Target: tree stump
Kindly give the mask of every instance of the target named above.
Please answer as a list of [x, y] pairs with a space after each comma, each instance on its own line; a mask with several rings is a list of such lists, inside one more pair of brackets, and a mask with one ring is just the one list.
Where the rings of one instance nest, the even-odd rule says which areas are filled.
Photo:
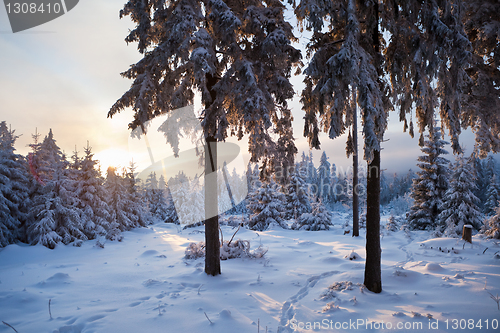
[[472, 225], [468, 224], [463, 226], [462, 239], [470, 243], [472, 243]]

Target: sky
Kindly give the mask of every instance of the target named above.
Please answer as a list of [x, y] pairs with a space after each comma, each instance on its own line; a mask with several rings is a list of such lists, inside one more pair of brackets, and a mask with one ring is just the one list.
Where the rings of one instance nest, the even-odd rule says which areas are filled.
[[[125, 166], [132, 156], [136, 160], [148, 155], [145, 144], [131, 141], [128, 124], [132, 117], [132, 110], [126, 110], [111, 119], [107, 118], [107, 112], [117, 99], [130, 87], [131, 81], [119, 75], [140, 58], [136, 43], [127, 45], [124, 39], [133, 25], [129, 18], [119, 19], [119, 12], [126, 0], [81, 0], [75, 8], [64, 15], [43, 25], [13, 35], [4, 6], [0, 8], [0, 121], [7, 121], [20, 137], [16, 144], [17, 153], [27, 154], [35, 131], [41, 134], [41, 139], [52, 129], [57, 143], [69, 157], [76, 148], [81, 154], [88, 141], [94, 152], [105, 168], [109, 165]], [[403, 132], [403, 124], [398, 122], [397, 114], [390, 115], [388, 130], [385, 134], [382, 155], [382, 168], [390, 172], [405, 172], [411, 168], [415, 170], [416, 157], [420, 154], [418, 135], [413, 139]], [[345, 136], [332, 140], [322, 134], [320, 151], [312, 151], [317, 165], [322, 151], [326, 151], [330, 162], [345, 170], [352, 164], [345, 156]], [[294, 134], [299, 151], [309, 151], [308, 143], [303, 137], [303, 113], [297, 96], [290, 104], [294, 117]], [[473, 147], [472, 133], [467, 133], [461, 140], [469, 149]], [[292, 79], [297, 93], [302, 89], [302, 77], [298, 76]], [[165, 150], [156, 159], [172, 155], [169, 147], [165, 146]], [[247, 151], [246, 142], [239, 142], [241, 151]], [[139, 169], [148, 167], [147, 162], [140, 162]], [[361, 157], [362, 139], [360, 131], [359, 136]], [[306, 42], [303, 38], [298, 46], [303, 47]]]

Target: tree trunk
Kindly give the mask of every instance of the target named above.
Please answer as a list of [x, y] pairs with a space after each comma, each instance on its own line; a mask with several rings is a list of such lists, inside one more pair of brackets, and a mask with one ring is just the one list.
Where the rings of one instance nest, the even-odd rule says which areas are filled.
[[[205, 261], [205, 273], [214, 276], [221, 274], [220, 259], [219, 221], [218, 218], [218, 207], [217, 160], [217, 141], [213, 134], [205, 132], [206, 141], [205, 150], [205, 170], [204, 174], [205, 192], [205, 250], [206, 254]], [[212, 101], [204, 105], [207, 110], [216, 98], [216, 92], [213, 88], [217, 82], [217, 78], [207, 73], [207, 88], [210, 93]]]
[[[381, 258], [380, 235], [380, 150], [373, 151], [373, 159], [368, 166], [367, 187], [367, 201], [366, 224], [366, 257], [364, 284], [370, 292], [379, 293], [382, 291], [381, 273]], [[378, 0], [373, 2], [373, 12], [374, 18], [371, 29], [375, 63], [379, 77], [383, 75], [381, 69], [378, 59], [380, 55], [379, 9]]]
[[374, 151], [374, 157], [372, 161], [368, 166], [367, 189], [367, 202], [366, 225], [366, 258], [364, 284], [368, 290], [379, 294], [382, 290], [381, 273], [381, 258], [380, 235], [380, 151]]
[[205, 269], [206, 274], [214, 276], [221, 274], [220, 261], [220, 247], [219, 232], [217, 182], [217, 141], [212, 135], [206, 138], [207, 142], [205, 148], [205, 174], [204, 178], [205, 184], [205, 244], [206, 248]]
[[358, 185], [359, 181], [358, 176], [358, 149], [357, 126], [357, 113], [356, 88], [354, 88], [353, 97], [355, 105], [353, 117], [353, 179], [353, 232], [352, 237], [359, 237], [359, 196]]
[[470, 243], [472, 243], [472, 225], [468, 224], [463, 226], [462, 239]]

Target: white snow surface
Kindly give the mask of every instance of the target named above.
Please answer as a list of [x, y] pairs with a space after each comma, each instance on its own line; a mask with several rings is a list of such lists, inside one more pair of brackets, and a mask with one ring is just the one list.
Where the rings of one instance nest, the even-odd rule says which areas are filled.
[[[362, 287], [366, 254], [364, 228], [357, 239], [343, 233], [345, 215], [335, 214], [332, 230], [315, 232], [274, 229], [262, 232], [241, 229], [234, 238], [250, 240], [252, 249], [261, 245], [269, 249], [266, 255], [261, 259], [240, 258], [221, 261], [222, 275], [215, 277], [204, 274], [204, 259], [184, 260], [184, 252], [189, 243], [204, 241], [203, 227], [180, 231], [178, 226], [161, 223], [123, 233], [123, 242], [106, 242], [104, 248], [94, 246], [96, 241], [84, 242], [82, 246], [58, 245], [53, 251], [42, 246], [10, 245], [0, 250], [0, 332], [14, 332], [10, 325], [20, 332], [86, 333], [95, 332], [253, 332], [317, 332], [338, 332], [353, 331], [352, 322], [356, 323], [356, 331], [377, 332], [393, 332], [398, 324], [406, 328], [397, 332], [455, 332], [451, 325], [482, 321], [482, 329], [466, 330], [472, 332], [498, 332], [492, 325], [500, 320], [500, 312], [490, 294], [500, 294], [500, 247], [498, 242], [474, 236], [472, 245], [455, 238], [433, 238], [426, 232], [382, 231], [382, 273], [383, 293], [375, 294]], [[223, 225], [224, 240], [230, 239], [235, 229]], [[360, 256], [355, 260], [346, 260], [353, 252]], [[437, 325], [438, 329], [428, 329], [430, 323]]]

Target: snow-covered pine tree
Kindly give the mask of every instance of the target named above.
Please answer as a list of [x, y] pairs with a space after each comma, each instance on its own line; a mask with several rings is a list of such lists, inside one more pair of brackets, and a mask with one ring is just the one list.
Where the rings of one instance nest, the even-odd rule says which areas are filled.
[[165, 210], [164, 208], [165, 213], [164, 222], [169, 223], [180, 224], [177, 214], [172, 196], [169, 188], [167, 184], [163, 175], [161, 175], [158, 182], [159, 184], [159, 188], [164, 198], [165, 206]]
[[318, 173], [317, 168], [316, 168], [314, 163], [312, 151], [310, 149], [307, 159], [307, 171], [305, 180], [308, 185], [308, 194], [312, 197], [316, 198], [319, 192], [319, 190], [318, 183], [319, 185], [318, 177]]
[[463, 126], [470, 126], [475, 134], [476, 145], [483, 159], [489, 151], [500, 152], [500, 138], [498, 134], [500, 130], [500, 119], [495, 111], [500, 109], [500, 47], [498, 40], [500, 33], [500, 2], [495, 0], [470, 0], [458, 3], [466, 8], [460, 8], [464, 21], [465, 31], [472, 47], [472, 57], [470, 66], [466, 69], [470, 79], [466, 82], [468, 86], [462, 104], [465, 111], [460, 119]]
[[[69, 166], [65, 156], [61, 151], [54, 138], [53, 132], [51, 128], [48, 134], [44, 139], [37, 150], [35, 157], [38, 164], [37, 172], [40, 177], [43, 181], [52, 179], [52, 174], [56, 165], [57, 165], [63, 169], [65, 169]], [[60, 166], [57, 164], [62, 163]]]
[[235, 208], [231, 210], [231, 213], [236, 214], [246, 214], [246, 203], [241, 199], [245, 198], [249, 191], [244, 182], [245, 182], [244, 175], [240, 175], [234, 167], [230, 176], [230, 183], [235, 185], [230, 186], [233, 193], [235, 200], [241, 201]]
[[487, 185], [486, 194], [486, 199], [484, 203], [484, 210], [483, 210], [485, 214], [490, 216], [495, 214], [500, 198], [500, 186], [497, 175], [495, 173]]
[[381, 182], [380, 180], [381, 186], [380, 201], [382, 206], [386, 205], [391, 201], [392, 197], [392, 193], [390, 189], [390, 183], [388, 179], [387, 178], [386, 173], [382, 169], [381, 176]]
[[[308, 138], [310, 146], [316, 148], [320, 147], [317, 113], [322, 119], [323, 129], [329, 133], [329, 137], [333, 139], [343, 134], [352, 126], [354, 107], [354, 103], [359, 104], [364, 136], [364, 157], [368, 164], [367, 189], [368, 193], [367, 208], [367, 254], [365, 274], [365, 284], [370, 291], [381, 292], [380, 207], [380, 147], [387, 124], [388, 111], [392, 108], [388, 96], [387, 83], [382, 71], [383, 66], [382, 62], [379, 5], [378, 1], [358, 2], [351, 0], [328, 2], [317, 0], [301, 0], [296, 10], [299, 21], [307, 20], [306, 28], [313, 31], [313, 36], [307, 50], [313, 55], [304, 73], [306, 86], [302, 93], [301, 101], [305, 112], [305, 120], [304, 135]], [[357, 101], [352, 101], [353, 90], [357, 90]], [[361, 28], [360, 20], [364, 21]]]
[[487, 182], [490, 182], [493, 177], [497, 174], [497, 164], [493, 156], [489, 155], [484, 162], [484, 167], [483, 169], [485, 176]]
[[131, 176], [124, 175], [123, 177], [117, 174], [115, 169], [111, 167], [107, 171], [107, 177], [104, 185], [108, 195], [108, 197], [106, 201], [110, 209], [110, 223], [106, 237], [111, 240], [121, 240], [120, 230], [121, 231], [129, 230], [138, 227], [144, 226], [148, 223], [144, 218], [144, 209], [141, 205], [139, 213], [138, 212], [137, 206], [142, 204], [137, 202], [132, 189]]
[[41, 244], [52, 249], [60, 242], [68, 244], [76, 240], [87, 240], [88, 238], [84, 232], [84, 221], [83, 212], [78, 208], [79, 200], [75, 195], [74, 181], [67, 176], [66, 161], [63, 159], [55, 164], [47, 165], [44, 170], [46, 173], [51, 167], [52, 171], [48, 175], [50, 179], [46, 180], [46, 184], [41, 190], [41, 194], [36, 196], [32, 201], [28, 217], [27, 230], [27, 239], [30, 244]]
[[479, 200], [478, 206], [484, 214], [484, 205], [486, 201], [486, 197], [488, 182], [484, 171], [483, 162], [478, 156], [478, 152], [474, 152], [471, 157], [474, 163], [474, 167], [476, 178], [476, 189], [474, 193]]
[[283, 217], [289, 219], [293, 218], [295, 219], [299, 218], [302, 214], [311, 212], [310, 196], [307, 193], [307, 185], [304, 179], [305, 177], [303, 171], [297, 166], [290, 175], [289, 182], [285, 188], [284, 188], [286, 204]]
[[337, 202], [343, 203], [348, 205], [351, 202], [349, 194], [350, 192], [349, 180], [347, 175], [343, 173], [339, 173], [337, 180], [333, 189], [336, 201]]
[[330, 185], [330, 191], [332, 199], [331, 198], [332, 202], [336, 202], [337, 201], [336, 188], [337, 183], [339, 179], [338, 180], [337, 172], [337, 168], [335, 164], [333, 162], [331, 165], [330, 180], [331, 178]]
[[8, 128], [6, 122], [2, 121], [0, 124], [0, 247], [3, 247], [16, 241], [23, 238], [22, 231], [22, 226], [26, 219], [26, 204], [28, 192], [27, 168], [21, 155], [15, 154], [15, 150], [14, 145], [17, 137], [14, 132]]
[[394, 232], [398, 230], [398, 225], [395, 218], [393, 214], [391, 214], [386, 224], [386, 230]]
[[132, 203], [129, 207], [138, 218], [138, 226], [145, 226], [152, 223], [152, 219], [148, 209], [146, 200], [144, 198], [144, 184], [142, 184], [142, 180], [140, 178], [136, 178], [136, 171], [137, 167], [135, 162], [132, 160], [129, 165], [123, 176], [125, 182], [125, 186], [129, 194], [129, 198]]
[[488, 219], [483, 227], [483, 230], [487, 237], [495, 239], [500, 239], [500, 203], [495, 209], [496, 214]]
[[259, 167], [257, 163], [253, 168], [251, 163], [249, 161], [247, 168], [247, 181], [248, 193], [251, 193], [255, 191], [260, 188], [261, 184], [259, 174]]
[[449, 171], [448, 166], [449, 161], [441, 156], [449, 153], [444, 148], [447, 142], [441, 139], [441, 129], [435, 125], [428, 135], [421, 150], [425, 155], [418, 157], [418, 166], [422, 171], [417, 172], [418, 178], [414, 179], [412, 189], [411, 196], [414, 200], [414, 204], [409, 212], [408, 223], [411, 229], [426, 230], [433, 230], [438, 226], [439, 222], [438, 216], [441, 213], [443, 198], [448, 186]]
[[171, 192], [177, 215], [181, 223], [185, 226], [195, 226], [204, 224], [203, 218], [204, 214], [203, 209], [203, 187], [200, 183], [199, 179], [190, 180], [181, 170], [178, 175], [168, 181], [168, 187]]
[[319, 190], [318, 191], [319, 197], [323, 203], [327, 205], [332, 203], [331, 184], [332, 180], [330, 175], [331, 171], [331, 166], [325, 151], [321, 155], [320, 161], [320, 165], [318, 171], [318, 186]]
[[75, 151], [74, 151], [72, 156], [71, 157], [71, 162], [69, 166], [70, 170], [76, 170], [76, 171], [80, 170], [81, 166], [82, 159], [79, 157], [78, 153], [76, 146], [75, 147]]
[[152, 172], [147, 178], [145, 184], [145, 191], [144, 196], [147, 202], [149, 210], [153, 217], [162, 221], [166, 220], [168, 213], [168, 209], [165, 195], [166, 185], [161, 185], [165, 187], [164, 189], [160, 189], [160, 184], [156, 177], [156, 173]]
[[80, 201], [76, 194], [76, 182], [74, 178], [69, 177], [68, 162], [57, 145], [51, 129], [38, 148], [35, 157], [39, 167], [35, 172], [39, 173], [39, 177], [43, 184], [37, 184], [38, 189], [33, 193], [26, 225], [26, 237], [28, 242], [32, 244], [40, 243], [50, 248], [54, 248], [59, 241], [68, 244], [76, 240], [87, 240], [88, 238], [84, 231], [85, 223]]
[[311, 203], [312, 210], [309, 214], [308, 212], [304, 213], [292, 224], [291, 229], [298, 230], [318, 231], [323, 230], [329, 230], [329, 227], [332, 225], [331, 220], [331, 214], [326, 207], [322, 203], [321, 199], [318, 201]]
[[463, 157], [463, 155], [457, 155], [449, 187], [443, 199], [442, 210], [439, 216], [440, 224], [440, 228], [446, 236], [456, 237], [462, 234], [463, 225], [468, 224], [472, 225], [478, 231], [481, 226], [481, 214], [477, 206], [478, 199], [473, 193], [475, 186], [475, 176], [472, 167], [472, 161]]
[[[131, 88], [112, 107], [108, 113], [110, 117], [128, 107], [132, 107], [136, 115], [128, 127], [135, 129], [156, 116], [168, 114], [173, 110], [193, 103], [196, 91], [200, 92], [204, 109], [202, 113], [204, 136], [209, 146], [218, 141], [224, 141], [229, 134], [235, 134], [241, 139], [248, 134], [250, 158], [254, 163], [261, 159], [270, 161], [264, 164], [272, 170], [284, 163], [276, 158], [284, 158], [291, 162], [289, 154], [294, 152], [292, 140], [285, 142], [287, 147], [278, 146], [280, 137], [290, 138], [290, 128], [285, 125], [291, 120], [287, 101], [295, 95], [290, 80], [292, 67], [300, 61], [301, 53], [290, 44], [295, 38], [291, 26], [284, 18], [285, 5], [280, 1], [267, 2], [259, 0], [245, 2], [218, 0], [194, 1], [190, 0], [160, 1], [129, 0], [120, 13], [120, 17], [129, 16], [137, 25], [126, 38], [127, 42], [138, 42], [138, 50], [144, 57], [121, 75], [134, 80]], [[205, 270], [208, 275], [220, 275], [219, 230], [217, 217], [209, 213], [217, 210], [216, 179], [212, 183], [207, 175], [217, 170], [217, 165], [212, 165], [208, 152], [206, 157], [205, 188], [205, 209], [207, 216], [205, 227], [206, 247]], [[179, 150], [177, 137], [170, 141], [167, 137], [175, 152]]]
[[[414, 135], [413, 114], [415, 114], [420, 135], [420, 143], [423, 144], [425, 128], [432, 128], [435, 111], [438, 107], [443, 126], [449, 130], [453, 152], [461, 152], [458, 140], [461, 129], [461, 119], [465, 115], [462, 108], [462, 102], [468, 79], [466, 71], [469, 65], [471, 46], [466, 36], [462, 22], [465, 12], [464, 3], [451, 0], [424, 2], [414, 1], [398, 2], [388, 1], [384, 2], [383, 25], [391, 36], [385, 54], [385, 62], [390, 76], [394, 102], [399, 108], [399, 117], [404, 123], [405, 132], [409, 128], [410, 136]], [[408, 127], [408, 115], [410, 122]]]
[[251, 214], [248, 224], [249, 229], [261, 231], [268, 229], [271, 225], [278, 225], [287, 230], [287, 226], [283, 218], [283, 208], [285, 199], [283, 194], [278, 189], [279, 186], [272, 180], [268, 181], [264, 181], [259, 189], [249, 197], [247, 208]]
[[85, 219], [84, 224], [84, 231], [89, 239], [93, 239], [99, 236], [104, 236], [110, 233], [110, 222], [111, 215], [110, 208], [106, 200], [108, 195], [104, 187], [104, 180], [96, 167], [98, 162], [93, 158], [92, 148], [87, 141], [87, 145], [84, 149], [85, 157], [79, 162], [79, 176], [76, 182], [76, 187], [75, 192], [80, 200], [79, 207], [82, 211]]

